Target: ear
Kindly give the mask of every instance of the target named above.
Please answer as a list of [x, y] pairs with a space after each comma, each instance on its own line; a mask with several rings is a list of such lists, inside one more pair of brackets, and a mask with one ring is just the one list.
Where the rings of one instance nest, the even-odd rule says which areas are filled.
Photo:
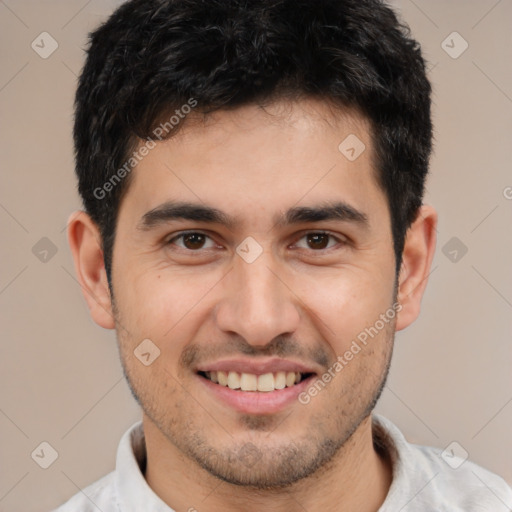
[[107, 329], [113, 329], [115, 325], [112, 309], [111, 298], [104, 263], [100, 232], [97, 226], [85, 212], [79, 211], [70, 216], [67, 229], [68, 239], [73, 257], [76, 274], [89, 308], [92, 319], [99, 325]]
[[397, 316], [396, 331], [402, 330], [412, 324], [419, 315], [421, 302], [428, 280], [431, 265], [435, 251], [436, 241], [437, 214], [433, 207], [426, 205], [422, 205], [419, 210], [416, 219], [407, 231], [402, 258], [402, 263], [399, 276], [398, 300], [402, 307], [399, 311]]

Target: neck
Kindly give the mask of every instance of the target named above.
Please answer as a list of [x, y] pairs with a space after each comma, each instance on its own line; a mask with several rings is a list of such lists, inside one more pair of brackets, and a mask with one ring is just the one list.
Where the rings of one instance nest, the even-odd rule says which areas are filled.
[[329, 463], [312, 475], [284, 489], [274, 490], [256, 490], [227, 483], [213, 476], [187, 457], [170, 442], [151, 421], [148, 417], [144, 416], [144, 426], [147, 454], [146, 480], [155, 493], [174, 510], [221, 512], [234, 512], [242, 509], [247, 512], [256, 512], [263, 509], [272, 512], [282, 512], [297, 508], [313, 512], [346, 512], [354, 510], [361, 512], [377, 512], [387, 495], [392, 479], [391, 462], [377, 453], [373, 445], [371, 416], [365, 419], [347, 442]]

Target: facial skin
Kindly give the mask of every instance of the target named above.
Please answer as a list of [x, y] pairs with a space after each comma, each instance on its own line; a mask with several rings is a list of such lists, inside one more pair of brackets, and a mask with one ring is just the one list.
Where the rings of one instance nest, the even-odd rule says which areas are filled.
[[[436, 212], [424, 205], [407, 235], [397, 293], [390, 216], [385, 195], [376, 182], [372, 164], [372, 147], [367, 123], [355, 113], [333, 111], [325, 104], [312, 99], [289, 103], [281, 102], [265, 107], [250, 106], [213, 114], [205, 123], [191, 120], [174, 138], [157, 144], [132, 172], [132, 180], [120, 207], [113, 254], [112, 299], [106, 279], [97, 228], [84, 212], [73, 218], [68, 231], [78, 274], [94, 320], [105, 328], [116, 328], [122, 361], [130, 386], [142, 406], [148, 456], [146, 479], [155, 492], [175, 510], [272, 510], [343, 510], [376, 511], [383, 502], [391, 481], [390, 463], [373, 449], [370, 412], [384, 384], [392, 352], [394, 331], [407, 327], [417, 317], [435, 247]], [[321, 378], [364, 329], [373, 325], [398, 299], [402, 310], [306, 405], [294, 400], [276, 412], [253, 414], [238, 411], [219, 398], [195, 371], [217, 361], [238, 358], [254, 361], [282, 359], [304, 364]], [[293, 208], [318, 208], [343, 202], [367, 220], [334, 219], [285, 223], [286, 212]], [[161, 206], [173, 202], [215, 208], [231, 219], [230, 225], [202, 220], [164, 219]], [[337, 148], [349, 134], [357, 134], [367, 149], [352, 163]], [[142, 364], [133, 352], [144, 339], [151, 339], [161, 354], [149, 367]], [[235, 251], [247, 237], [253, 237], [263, 252], [250, 264]], [[194, 231], [207, 237], [176, 238], [185, 231]]]

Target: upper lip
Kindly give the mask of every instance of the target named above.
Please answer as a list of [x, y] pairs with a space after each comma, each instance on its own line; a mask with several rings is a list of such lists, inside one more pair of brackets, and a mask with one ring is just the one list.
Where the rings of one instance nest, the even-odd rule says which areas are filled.
[[240, 373], [247, 373], [259, 375], [269, 373], [284, 372], [317, 373], [315, 369], [302, 363], [290, 360], [278, 359], [277, 358], [261, 360], [251, 359], [238, 359], [227, 359], [199, 365], [196, 369], [197, 372], [222, 371], [228, 372], [233, 371]]

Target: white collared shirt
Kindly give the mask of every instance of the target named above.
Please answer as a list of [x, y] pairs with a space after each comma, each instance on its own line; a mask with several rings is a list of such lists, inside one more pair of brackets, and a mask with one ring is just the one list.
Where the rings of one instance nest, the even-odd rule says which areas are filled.
[[[502, 478], [467, 460], [461, 463], [462, 459], [453, 458], [449, 450], [442, 458], [440, 449], [421, 446], [408, 443], [400, 431], [392, 422], [380, 415], [373, 414], [373, 424], [374, 442], [386, 449], [391, 459], [393, 467], [393, 480], [386, 499], [378, 512], [512, 512], [512, 490]], [[118, 448], [115, 470], [77, 494], [54, 512], [137, 512], [175, 512], [166, 504], [151, 490], [144, 477], [146, 458], [144, 436], [141, 422], [134, 424], [123, 436]], [[206, 509], [195, 504], [198, 509]]]

